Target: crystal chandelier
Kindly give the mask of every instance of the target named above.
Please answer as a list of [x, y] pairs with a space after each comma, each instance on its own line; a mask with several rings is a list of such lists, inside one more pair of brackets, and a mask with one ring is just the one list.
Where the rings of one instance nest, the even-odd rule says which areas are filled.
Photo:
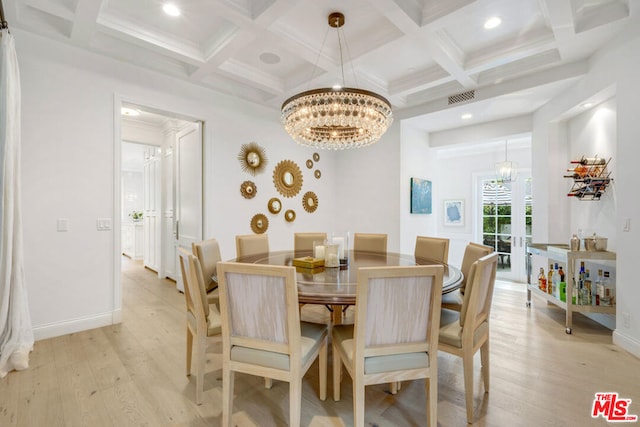
[[[286, 131], [298, 144], [315, 148], [338, 150], [363, 147], [375, 143], [386, 131], [392, 122], [392, 110], [389, 101], [377, 94], [366, 90], [342, 87], [309, 90], [298, 94], [286, 100], [283, 104], [281, 117]], [[335, 11], [328, 18], [329, 26], [338, 29], [344, 25], [344, 15]], [[338, 39], [340, 46], [340, 63], [343, 71], [342, 47], [338, 30]], [[344, 87], [344, 70], [342, 75]]]
[[505, 161], [496, 163], [496, 181], [500, 183], [509, 183], [516, 180], [517, 174], [518, 163], [513, 161], [507, 161], [507, 146], [508, 140], [505, 140]]

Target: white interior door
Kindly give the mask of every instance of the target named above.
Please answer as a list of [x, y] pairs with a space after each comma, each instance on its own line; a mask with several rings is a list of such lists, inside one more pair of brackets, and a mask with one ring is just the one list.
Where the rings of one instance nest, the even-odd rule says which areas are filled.
[[161, 175], [161, 169], [159, 151], [158, 147], [150, 146], [145, 149], [144, 158], [144, 213], [143, 217], [144, 231], [144, 250], [143, 261], [145, 266], [157, 272], [160, 267], [159, 246], [160, 238], [160, 214], [161, 210], [160, 203]]
[[[175, 179], [176, 183], [175, 206], [175, 226], [174, 230], [175, 252], [174, 258], [177, 266], [179, 265], [177, 248], [181, 247], [191, 252], [192, 243], [202, 240], [202, 209], [203, 205], [202, 184], [202, 125], [198, 122], [177, 133], [175, 154], [176, 162]], [[177, 287], [180, 291], [184, 291], [181, 275], [177, 273]]]
[[499, 255], [498, 270], [498, 277], [519, 282], [526, 282], [525, 253], [527, 242], [531, 242], [532, 218], [531, 173], [521, 171], [516, 181], [508, 183], [499, 183], [495, 180], [495, 176], [483, 176], [478, 181], [482, 209], [480, 213], [481, 217], [479, 222], [481, 239], [483, 243], [494, 248]]

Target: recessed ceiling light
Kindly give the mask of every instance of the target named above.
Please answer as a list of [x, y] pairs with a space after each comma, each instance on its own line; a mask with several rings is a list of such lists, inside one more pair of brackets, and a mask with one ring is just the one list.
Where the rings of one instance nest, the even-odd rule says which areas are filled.
[[594, 104], [591, 102], [587, 102], [581, 105], [583, 106], [581, 107], [585, 108], [589, 108], [593, 106]]
[[502, 21], [500, 17], [495, 16], [486, 20], [484, 24], [484, 28], [487, 29], [491, 29], [495, 28], [500, 25]]
[[466, 113], [461, 116], [461, 119], [466, 120], [470, 119], [474, 116], [470, 113]]
[[124, 107], [122, 107], [121, 110], [121, 114], [127, 116], [136, 116], [140, 115], [140, 112], [139, 111], [132, 108]]
[[179, 8], [174, 4], [172, 3], [165, 3], [163, 6], [163, 10], [167, 15], [175, 17], [180, 16], [181, 12]]

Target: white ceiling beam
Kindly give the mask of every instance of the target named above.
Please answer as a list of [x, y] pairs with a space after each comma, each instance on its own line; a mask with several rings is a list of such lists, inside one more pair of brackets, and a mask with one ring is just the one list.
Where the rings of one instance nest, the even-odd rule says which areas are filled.
[[174, 59], [198, 66], [205, 62], [203, 55], [198, 46], [192, 43], [187, 44], [178, 42], [175, 38], [165, 37], [161, 37], [154, 33], [143, 30], [142, 28], [130, 22], [125, 18], [109, 14], [102, 13], [98, 18], [98, 23], [101, 27], [101, 31], [112, 36], [138, 46], [146, 48]]
[[196, 70], [190, 75], [190, 79], [194, 81], [198, 81], [217, 70], [219, 66], [233, 56], [233, 54], [251, 43], [256, 39], [255, 33], [251, 31], [239, 30], [222, 42], [216, 48]]
[[406, 34], [412, 33], [416, 31], [420, 28], [422, 17], [422, 10], [419, 6], [418, 3], [410, 0], [369, 0], [373, 7], [385, 16], [397, 29]]
[[[488, 99], [559, 81], [580, 77], [588, 72], [588, 60], [579, 61], [542, 71], [506, 81], [500, 84], [490, 85], [476, 89], [474, 100], [467, 103], [469, 104]], [[444, 110], [462, 105], [463, 104], [456, 104], [448, 105], [448, 97], [436, 99], [417, 106], [405, 108], [394, 113], [398, 119], [409, 118]]]
[[389, 87], [389, 93], [392, 95], [406, 94], [410, 92], [414, 92], [437, 86], [453, 79], [450, 74], [438, 66], [433, 66], [426, 69], [420, 70], [396, 80], [390, 82]]
[[440, 30], [427, 33], [424, 38], [424, 42], [430, 55], [439, 66], [446, 71], [464, 87], [470, 89], [477, 87], [477, 83], [464, 68], [466, 58], [464, 52], [444, 30]]
[[[66, 8], [58, 2], [54, 2], [50, 0], [25, 0], [23, 2], [24, 6], [28, 6], [46, 13], [66, 20], [71, 21], [74, 19], [74, 15], [73, 10]], [[13, 3], [18, 3], [16, 2], [10, 2], [4, 1], [3, 4], [9, 4], [11, 8]], [[5, 5], [5, 11], [7, 8]]]
[[75, 17], [71, 34], [71, 40], [75, 43], [81, 46], [88, 46], [93, 36], [97, 29], [97, 21], [104, 4], [106, 0], [80, 0], [77, 5], [75, 13]]
[[575, 28], [573, 11], [571, 3], [571, 0], [539, 0], [540, 8], [546, 21], [548, 26], [552, 29], [556, 41], [560, 43], [575, 36]]

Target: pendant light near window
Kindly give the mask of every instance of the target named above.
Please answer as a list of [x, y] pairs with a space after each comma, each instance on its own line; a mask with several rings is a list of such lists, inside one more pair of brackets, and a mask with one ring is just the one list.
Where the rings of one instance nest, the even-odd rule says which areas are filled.
[[386, 131], [392, 122], [392, 110], [389, 101], [377, 94], [366, 90], [345, 87], [341, 41], [339, 28], [344, 25], [345, 19], [343, 13], [335, 12], [328, 16], [328, 24], [337, 31], [340, 50], [340, 61], [342, 72], [343, 87], [323, 88], [305, 91], [286, 100], [282, 106], [282, 121], [288, 134], [299, 144], [316, 148], [338, 150], [363, 147], [377, 142]]
[[517, 174], [518, 163], [513, 161], [508, 161], [507, 148], [508, 140], [505, 140], [505, 161], [496, 163], [496, 180], [500, 183], [508, 183], [516, 180]]

